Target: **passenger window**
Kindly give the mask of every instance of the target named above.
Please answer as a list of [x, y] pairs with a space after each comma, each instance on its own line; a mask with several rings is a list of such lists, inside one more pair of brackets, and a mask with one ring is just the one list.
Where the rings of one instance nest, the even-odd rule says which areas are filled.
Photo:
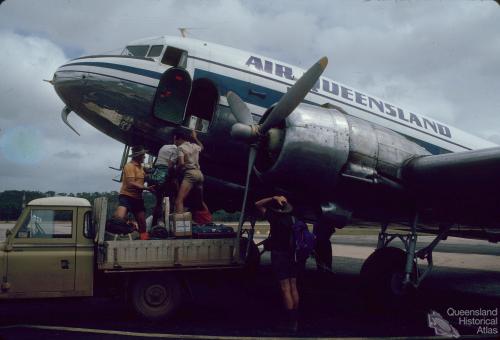
[[187, 62], [187, 52], [183, 50], [170, 46], [167, 46], [166, 50], [161, 62], [167, 65], [168, 65], [176, 67], [186, 68]]
[[163, 45], [153, 45], [149, 51], [147, 57], [156, 57], [160, 56], [161, 53], [163, 49]]
[[67, 210], [33, 209], [30, 215], [23, 224], [16, 235], [16, 238], [72, 238], [73, 222], [73, 211]]
[[123, 50], [122, 55], [132, 56], [139, 57], [145, 57], [147, 52], [149, 48], [149, 45], [134, 45], [132, 46], [128, 46]]

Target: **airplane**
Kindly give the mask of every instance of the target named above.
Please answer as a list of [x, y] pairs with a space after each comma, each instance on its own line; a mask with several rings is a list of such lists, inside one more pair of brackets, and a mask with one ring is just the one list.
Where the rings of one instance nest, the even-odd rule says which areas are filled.
[[[264, 195], [279, 191], [286, 194], [293, 203], [297, 214], [306, 221], [326, 223], [341, 227], [353, 218], [374, 221], [381, 225], [377, 250], [365, 261], [362, 272], [363, 280], [387, 294], [397, 295], [411, 287], [417, 287], [432, 268], [432, 251], [440, 241], [451, 235], [499, 241], [498, 227], [500, 219], [499, 198], [500, 146], [428, 117], [322, 76], [328, 62], [325, 56], [307, 70], [254, 53], [199, 40], [182, 37], [160, 36], [129, 42], [119, 55], [90, 55], [71, 60], [58, 68], [51, 81], [63, 103], [62, 120], [73, 129], [66, 118], [72, 111], [97, 129], [128, 146], [142, 144], [154, 153], [163, 145], [172, 143], [172, 132], [177, 128], [196, 129], [205, 147], [200, 159], [205, 181], [206, 202], [212, 210], [242, 211], [240, 225], [253, 214], [251, 202]], [[426, 248], [416, 250], [417, 231], [423, 229], [438, 234]], [[391, 233], [386, 227], [391, 223], [404, 223], [410, 228], [407, 234]], [[396, 274], [403, 289], [384, 288]], [[403, 241], [406, 249], [402, 250], [387, 246], [397, 237]], [[417, 259], [426, 259], [428, 267], [421, 274], [416, 267]], [[127, 148], [122, 158], [122, 164], [126, 160]]]

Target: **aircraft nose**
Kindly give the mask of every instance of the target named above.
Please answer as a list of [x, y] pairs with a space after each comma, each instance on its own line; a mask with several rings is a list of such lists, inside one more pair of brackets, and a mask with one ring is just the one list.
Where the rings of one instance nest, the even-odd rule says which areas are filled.
[[71, 107], [71, 103], [72, 99], [76, 99], [78, 98], [73, 98], [76, 93], [82, 93], [82, 89], [86, 86], [86, 77], [84, 73], [71, 71], [67, 69], [67, 63], [59, 67], [55, 72], [51, 81], [57, 94], [66, 105]]

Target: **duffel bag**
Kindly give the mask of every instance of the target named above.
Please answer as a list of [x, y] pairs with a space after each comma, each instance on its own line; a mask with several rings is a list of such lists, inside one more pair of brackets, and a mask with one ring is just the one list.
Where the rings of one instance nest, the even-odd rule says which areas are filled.
[[128, 234], [135, 230], [135, 228], [131, 225], [126, 222], [122, 219], [118, 218], [112, 218], [106, 221], [106, 231], [115, 234]]

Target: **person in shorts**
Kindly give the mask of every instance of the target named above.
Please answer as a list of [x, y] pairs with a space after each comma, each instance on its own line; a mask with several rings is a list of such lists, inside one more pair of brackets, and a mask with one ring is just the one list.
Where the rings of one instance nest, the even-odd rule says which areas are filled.
[[191, 191], [193, 189], [197, 190], [201, 199], [201, 204], [204, 209], [208, 210], [208, 208], [203, 200], [203, 187], [204, 177], [199, 164], [199, 155], [203, 148], [202, 144], [197, 137], [196, 131], [192, 130], [190, 135], [186, 130], [179, 128], [174, 133], [174, 143], [178, 149], [177, 169], [182, 173], [182, 179], [175, 203], [175, 213], [184, 213], [184, 204], [185, 200]]
[[292, 226], [294, 223], [294, 219], [291, 213], [293, 209], [291, 205], [284, 196], [274, 196], [259, 200], [255, 204], [258, 211], [267, 219], [270, 224], [270, 235], [271, 261], [273, 270], [280, 284], [282, 300], [288, 315], [289, 329], [292, 331], [297, 331], [298, 325], [298, 318], [299, 296], [297, 285], [297, 278], [299, 267], [295, 260], [295, 246], [292, 231]]
[[128, 212], [132, 212], [137, 222], [141, 240], [145, 240], [150, 239], [146, 230], [145, 209], [142, 194], [143, 190], [154, 191], [154, 187], [148, 187], [144, 186], [144, 182], [145, 174], [142, 165], [147, 151], [141, 145], [132, 147], [131, 161], [124, 166], [122, 174], [122, 183], [118, 199], [119, 201], [119, 205], [115, 213], [115, 216], [123, 220], [127, 220]]
[[166, 176], [163, 182], [155, 183], [155, 188], [156, 204], [153, 212], [152, 227], [157, 225], [162, 213], [162, 207], [163, 199], [166, 195], [170, 198], [170, 202], [174, 202], [178, 191], [178, 182], [175, 174], [175, 170], [178, 156], [178, 150], [176, 144], [165, 144], [160, 149], [154, 166], [165, 172]]

